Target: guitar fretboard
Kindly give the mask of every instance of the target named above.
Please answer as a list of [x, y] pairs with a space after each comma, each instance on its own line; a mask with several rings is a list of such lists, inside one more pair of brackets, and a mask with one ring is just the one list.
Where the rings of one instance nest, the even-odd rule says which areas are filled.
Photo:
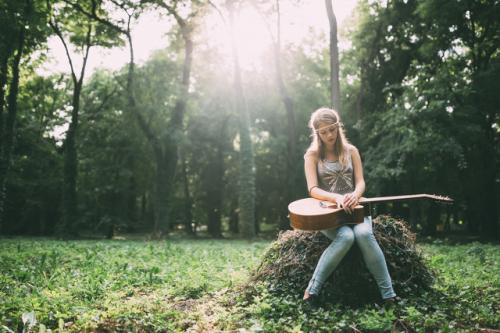
[[444, 202], [448, 202], [450, 203], [454, 201], [451, 198], [447, 197], [434, 195], [424, 194], [417, 194], [415, 195], [411, 195], [389, 196], [382, 197], [366, 198], [361, 198], [359, 201], [360, 204], [367, 203], [373, 203], [391, 201], [416, 200], [417, 199], [432, 199], [438, 201]]

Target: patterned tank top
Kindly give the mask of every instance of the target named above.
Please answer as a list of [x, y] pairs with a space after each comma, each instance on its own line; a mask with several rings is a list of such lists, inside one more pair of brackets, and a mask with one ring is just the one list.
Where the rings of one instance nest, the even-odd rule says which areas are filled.
[[339, 161], [318, 160], [317, 169], [318, 179], [320, 188], [327, 191], [342, 194], [350, 193], [354, 191], [354, 176], [351, 155], [349, 152], [348, 157], [348, 161], [347, 165], [343, 167]]

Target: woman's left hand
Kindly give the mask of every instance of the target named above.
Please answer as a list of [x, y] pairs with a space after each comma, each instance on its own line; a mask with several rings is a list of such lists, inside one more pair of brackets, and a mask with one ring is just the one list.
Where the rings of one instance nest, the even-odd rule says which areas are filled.
[[354, 192], [353, 192], [345, 195], [344, 196], [343, 205], [345, 210], [346, 209], [350, 214], [353, 210], [355, 206], [356, 207], [358, 205], [359, 199], [358, 195]]

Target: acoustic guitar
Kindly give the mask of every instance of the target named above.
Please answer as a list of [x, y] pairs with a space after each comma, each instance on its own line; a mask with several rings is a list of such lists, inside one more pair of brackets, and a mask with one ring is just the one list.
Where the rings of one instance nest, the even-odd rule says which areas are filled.
[[342, 208], [337, 207], [334, 203], [327, 201], [323, 201], [313, 198], [300, 199], [289, 204], [288, 208], [291, 225], [294, 229], [307, 230], [319, 230], [335, 228], [345, 224], [357, 224], [363, 222], [365, 215], [365, 207], [360, 204], [367, 204], [391, 201], [397, 201], [423, 199], [429, 199], [441, 202], [450, 203], [454, 201], [448, 197], [425, 194], [410, 195], [392, 196], [369, 198], [361, 198], [358, 205], [354, 208], [351, 214], [346, 213]]

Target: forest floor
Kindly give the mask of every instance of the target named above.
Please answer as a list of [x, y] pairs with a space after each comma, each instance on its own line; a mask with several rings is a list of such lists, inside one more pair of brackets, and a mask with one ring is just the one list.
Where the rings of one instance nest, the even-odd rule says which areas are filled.
[[500, 246], [478, 243], [447, 245], [440, 241], [419, 245], [428, 264], [436, 273], [436, 280], [432, 290], [414, 298], [407, 298], [392, 306], [368, 304], [358, 308], [352, 308], [336, 303], [317, 309], [311, 309], [301, 303], [302, 289], [293, 297], [273, 294], [263, 286], [247, 284], [250, 272], [257, 267], [271, 241], [213, 240], [181, 240], [152, 241], [128, 240], [98, 241], [61, 241], [38, 239], [1, 239], [0, 244], [0, 332], [274, 332], [500, 332]]

